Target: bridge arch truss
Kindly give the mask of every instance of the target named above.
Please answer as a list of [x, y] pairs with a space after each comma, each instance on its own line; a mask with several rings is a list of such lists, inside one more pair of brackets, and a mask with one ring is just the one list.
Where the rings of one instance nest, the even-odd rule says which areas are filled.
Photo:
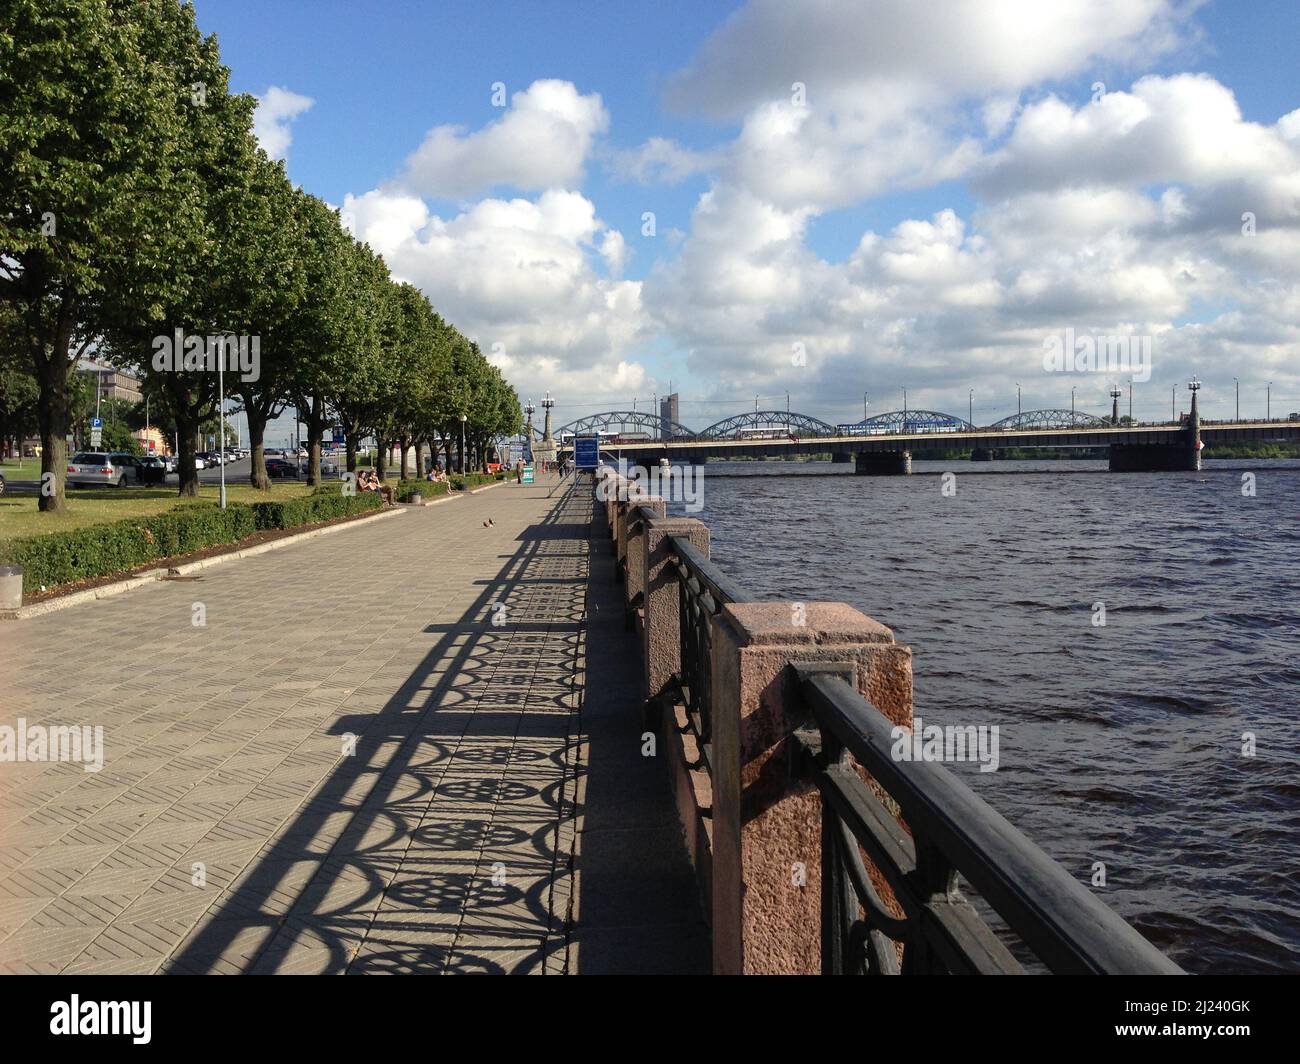
[[908, 410], [883, 413], [855, 423], [838, 426], [838, 431], [845, 435], [898, 434], [902, 435], [923, 432], [956, 432], [973, 431], [976, 427], [961, 417], [941, 412], [926, 410]]
[[800, 437], [833, 436], [837, 431], [835, 427], [819, 419], [803, 414], [784, 411], [767, 410], [747, 412], [729, 417], [714, 423], [699, 432], [698, 439], [745, 439], [747, 434], [770, 432], [776, 434]]
[[1001, 419], [988, 427], [994, 430], [1021, 430], [1107, 427], [1111, 424], [1109, 420], [1090, 414], [1063, 409], [1044, 409], [1028, 411]]
[[697, 433], [680, 423], [662, 418], [652, 412], [644, 411], [611, 411], [592, 415], [571, 422], [559, 428], [557, 435], [585, 435], [601, 432], [635, 431], [644, 432], [657, 439], [664, 435], [674, 438], [694, 438]]

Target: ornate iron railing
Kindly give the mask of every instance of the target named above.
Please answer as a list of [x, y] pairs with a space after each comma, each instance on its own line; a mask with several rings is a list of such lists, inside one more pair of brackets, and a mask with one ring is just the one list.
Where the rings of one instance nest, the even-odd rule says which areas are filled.
[[[941, 764], [893, 759], [894, 738], [890, 721], [846, 680], [845, 666], [795, 665], [805, 702], [817, 726], [796, 733], [796, 745], [822, 796], [822, 961], [824, 973], [1017, 973], [1023, 968], [957, 887], [961, 874], [1022, 942], [1051, 971], [1061, 973], [1180, 973], [1179, 968]], [[907, 830], [848, 759], [850, 753], [898, 808]], [[895, 906], [885, 905], [860, 853], [864, 850], [892, 893]], [[900, 966], [894, 942], [903, 946]]]
[[687, 538], [670, 535], [669, 540], [680, 588], [679, 603], [679, 629], [681, 637], [681, 669], [676, 678], [688, 715], [692, 722], [707, 764], [711, 751], [712, 721], [711, 695], [712, 659], [711, 620], [725, 604], [754, 601], [753, 597], [692, 546]]

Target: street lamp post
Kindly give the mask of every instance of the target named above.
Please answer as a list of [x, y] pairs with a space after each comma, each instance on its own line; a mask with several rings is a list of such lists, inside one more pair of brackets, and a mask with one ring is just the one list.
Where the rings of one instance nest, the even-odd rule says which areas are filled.
[[1271, 420], [1271, 381], [1266, 383], [1266, 420]]
[[1071, 411], [1072, 417], [1075, 413], [1075, 400], [1076, 386], [1072, 386], [1071, 391]]
[[459, 467], [460, 474], [464, 475], [466, 471], [465, 462], [466, 462], [465, 443], [466, 445], [465, 428], [467, 419], [467, 415], [461, 413], [460, 418], [462, 433]]
[[867, 421], [868, 397], [868, 393], [864, 391], [863, 398], [863, 421]]
[[970, 388], [968, 398], [968, 423], [973, 426], [973, 389]]
[[1016, 385], [1017, 389], [1017, 409], [1018, 417], [1022, 412], [1022, 400], [1021, 398], [1022, 394], [1021, 385], [1018, 381]]
[[1128, 383], [1128, 414], [1130, 423], [1133, 423], [1133, 380], [1131, 377]]
[[1239, 379], [1234, 376], [1235, 400], [1235, 420], [1240, 423], [1240, 406], [1239, 397], [1240, 393], [1239, 384]]

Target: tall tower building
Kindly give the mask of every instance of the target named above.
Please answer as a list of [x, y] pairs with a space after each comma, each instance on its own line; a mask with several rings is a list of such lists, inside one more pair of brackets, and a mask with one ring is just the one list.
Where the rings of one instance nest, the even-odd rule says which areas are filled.
[[674, 425], [680, 423], [679, 408], [680, 402], [678, 393], [674, 392], [659, 401], [659, 439], [671, 439], [674, 433]]

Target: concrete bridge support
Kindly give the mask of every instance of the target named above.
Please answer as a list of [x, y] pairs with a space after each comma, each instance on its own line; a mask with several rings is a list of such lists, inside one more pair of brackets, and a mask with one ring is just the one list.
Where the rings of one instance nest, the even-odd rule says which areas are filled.
[[997, 456], [997, 452], [993, 449], [981, 447], [977, 447], [972, 450], [970, 458], [971, 462], [990, 462], [995, 460]]
[[851, 452], [838, 451], [832, 453], [832, 462], [835, 464], [848, 464], [852, 462], [854, 457]]
[[882, 476], [910, 475], [912, 456], [910, 451], [900, 451], [876, 452], [861, 452], [856, 455], [855, 471], [856, 475]]
[[1194, 390], [1192, 401], [1192, 409], [1185, 428], [1180, 433], [1180, 438], [1170, 444], [1112, 444], [1109, 449], [1109, 471], [1127, 472], [1138, 471], [1199, 471], [1201, 467], [1201, 448], [1199, 414]]

